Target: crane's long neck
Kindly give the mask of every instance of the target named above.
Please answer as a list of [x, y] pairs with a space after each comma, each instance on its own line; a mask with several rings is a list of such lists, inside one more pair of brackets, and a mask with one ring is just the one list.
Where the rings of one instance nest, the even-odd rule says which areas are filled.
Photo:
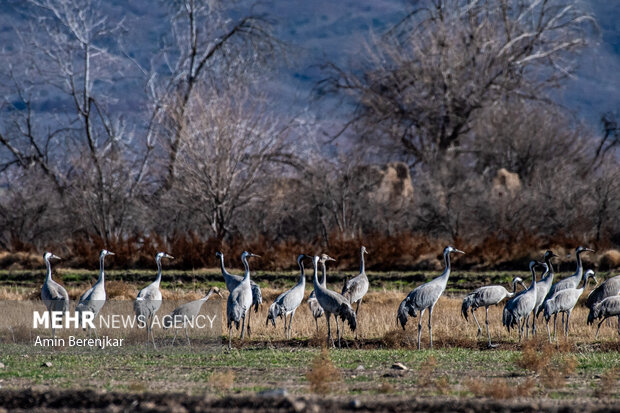
[[517, 282], [513, 282], [512, 285], [513, 289], [512, 292], [508, 292], [507, 296], [510, 297], [512, 297], [516, 294]]
[[536, 275], [535, 268], [533, 268], [531, 269], [532, 277], [532, 282], [529, 288], [531, 290], [536, 288]]
[[365, 265], [364, 252], [365, 251], [361, 250], [360, 255], [360, 273], [365, 273]]
[[545, 258], [545, 262], [547, 265], [547, 269], [546, 277], [553, 277], [554, 273], [553, 268], [551, 261], [551, 257], [547, 257]]
[[244, 275], [243, 282], [249, 282], [250, 278], [250, 271], [249, 266], [247, 261], [247, 257], [244, 255], [242, 256], [242, 260], [244, 267], [245, 271]]
[[582, 263], [581, 254], [582, 251], [578, 251], [576, 254], [577, 262], [577, 269], [576, 274], [579, 279], [583, 276], [583, 267]]
[[315, 290], [319, 289], [320, 285], [318, 279], [318, 260], [314, 259], [313, 260], [313, 271], [314, 269], [313, 276], [313, 282]]
[[157, 276], [155, 282], [158, 286], [160, 284], [162, 276], [161, 257], [158, 256], [156, 259], [157, 269]]
[[47, 269], [46, 279], [46, 283], [47, 282], [51, 281], [52, 274], [51, 263], [50, 263], [48, 258], [46, 256], [45, 260]]
[[322, 278], [321, 285], [324, 287], [326, 287], [326, 262], [324, 261], [320, 264], [322, 264]]
[[222, 274], [226, 275], [227, 273], [224, 264], [224, 257], [221, 253], [219, 256], [220, 260], [220, 265]]
[[444, 255], [445, 269], [440, 278], [445, 278], [446, 282], [451, 272], [451, 267], [450, 254], [449, 252], [445, 252]]
[[299, 284], [305, 284], [305, 272], [304, 265], [302, 260], [299, 260], [300, 274]]
[[97, 282], [98, 283], [104, 283], [104, 263], [105, 255], [103, 254], [101, 254], [100, 259], [100, 269], [99, 278]]

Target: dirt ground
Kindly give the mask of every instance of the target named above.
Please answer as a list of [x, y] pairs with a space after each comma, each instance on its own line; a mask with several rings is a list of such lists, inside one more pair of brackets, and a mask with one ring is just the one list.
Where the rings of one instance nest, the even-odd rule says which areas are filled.
[[147, 412], [171, 411], [178, 412], [198, 412], [205, 411], [220, 412], [243, 411], [274, 412], [310, 412], [329, 411], [334, 413], [347, 411], [434, 412], [522, 412], [530, 411], [551, 412], [579, 411], [584, 413], [591, 412], [611, 412], [620, 409], [618, 401], [604, 400], [591, 401], [523, 400], [499, 401], [485, 398], [461, 400], [451, 397], [394, 397], [389, 395], [357, 398], [353, 397], [330, 397], [308, 396], [296, 397], [285, 395], [232, 396], [221, 398], [198, 397], [181, 394], [155, 394], [99, 393], [92, 391], [52, 391], [40, 392], [29, 390], [6, 390], [0, 392], [0, 411], [69, 412], [73, 411], [112, 412], [128, 411]]

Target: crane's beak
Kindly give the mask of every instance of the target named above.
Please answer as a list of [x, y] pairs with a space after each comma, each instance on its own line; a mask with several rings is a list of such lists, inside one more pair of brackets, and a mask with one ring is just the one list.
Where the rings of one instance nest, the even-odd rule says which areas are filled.
[[454, 252], [461, 253], [461, 254], [465, 254], [465, 252], [457, 249], [454, 249]]
[[168, 254], [166, 254], [163, 256], [169, 259], [174, 259], [174, 257]]
[[53, 254], [52, 254], [51, 258], [58, 259], [62, 259], [62, 258]]
[[328, 261], [334, 261], [334, 262], [337, 260], [329, 256], [327, 258]]
[[261, 256], [256, 254], [250, 253], [249, 256], [252, 257], [261, 257]]
[[592, 277], [595, 282], [596, 286], [598, 284], [598, 280], [597, 280], [596, 276], [593, 275]]
[[594, 250], [589, 248], [584, 248], [584, 251], [593, 252], [593, 253], [597, 251]]
[[115, 253], [108, 251], [107, 255], [117, 255]]

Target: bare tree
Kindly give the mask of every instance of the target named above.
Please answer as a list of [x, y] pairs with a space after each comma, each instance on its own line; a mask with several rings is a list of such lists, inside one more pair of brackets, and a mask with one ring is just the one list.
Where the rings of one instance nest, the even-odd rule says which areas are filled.
[[589, 31], [595, 24], [593, 18], [569, 0], [481, 0], [473, 1], [451, 0], [429, 0], [416, 3], [416, 8], [388, 33], [374, 40], [364, 58], [365, 62], [347, 70], [331, 65], [329, 77], [322, 84], [329, 90], [348, 94], [356, 106], [351, 122], [363, 136], [395, 152], [408, 154], [414, 164], [420, 162], [430, 165], [444, 156], [449, 149], [460, 145], [463, 137], [470, 133], [473, 121], [486, 109], [498, 104], [506, 96], [517, 96], [530, 99], [545, 99], [544, 90], [559, 84], [574, 69], [575, 53], [586, 45]]
[[241, 210], [258, 207], [258, 200], [267, 194], [263, 194], [267, 187], [266, 177], [275, 170], [274, 165], [288, 156], [286, 139], [290, 125], [279, 121], [266, 110], [266, 102], [248, 91], [241, 90], [234, 94], [212, 95], [205, 99], [195, 96], [187, 108], [181, 134], [175, 180], [169, 200], [178, 214], [183, 214], [188, 223], [196, 223], [195, 229], [202, 228], [201, 235], [207, 231], [219, 240], [236, 233], [248, 233], [248, 224], [239, 222], [238, 217]]

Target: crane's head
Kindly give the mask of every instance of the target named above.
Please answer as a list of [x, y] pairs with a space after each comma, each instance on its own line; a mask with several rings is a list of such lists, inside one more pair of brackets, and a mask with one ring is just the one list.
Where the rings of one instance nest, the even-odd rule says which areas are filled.
[[163, 258], [174, 259], [174, 257], [164, 252], [158, 252], [156, 256], [156, 260], [161, 260]]
[[57, 256], [50, 252], [47, 252], [43, 254], [44, 260], [49, 261], [51, 259], [61, 259], [61, 258]]
[[518, 277], [514, 277], [512, 282], [513, 286], [513, 287], [517, 285], [515, 284], [520, 284], [524, 289], [528, 289], [527, 288], [524, 283], [522, 279], [523, 278]]
[[300, 266], [303, 259], [307, 257], [305, 254], [300, 254], [297, 258], [297, 262]]
[[466, 253], [460, 250], [459, 250], [452, 246], [447, 246], [444, 250], [444, 255], [451, 253], [459, 253], [464, 254]]
[[215, 253], [216, 257], [220, 258], [220, 259], [224, 257], [224, 254], [222, 252], [218, 251]]
[[222, 294], [221, 293], [220, 289], [217, 287], [211, 287], [207, 295], [207, 299], [208, 298], [212, 295], [215, 294], [219, 295], [222, 299], [224, 298]]
[[593, 270], [590, 269], [586, 271], [585, 276], [586, 280], [589, 278], [591, 278], [596, 282], [594, 283], [598, 284], [598, 281]]
[[544, 258], [546, 261], [549, 260], [554, 257], [558, 257], [558, 255], [554, 253], [550, 250], [547, 250], [544, 255]]
[[581, 246], [578, 246], [576, 250], [576, 254], [579, 254], [583, 252], [595, 252], [595, 250]]
[[319, 261], [322, 263], [324, 263], [328, 261], [335, 261], [337, 260], [324, 253], [322, 254], [321, 255]]
[[242, 254], [242, 260], [243, 258], [256, 257], [260, 257], [260, 256], [247, 251], [244, 251]]
[[116, 254], [112, 252], [105, 249], [103, 249], [100, 254], [101, 259], [102, 258], [108, 255], [114, 255]]
[[361, 254], [369, 254], [365, 246], [361, 246]]
[[546, 266], [546, 264], [540, 262], [535, 260], [531, 260], [529, 264], [529, 268], [531, 272], [534, 272], [536, 267], [539, 266]]

